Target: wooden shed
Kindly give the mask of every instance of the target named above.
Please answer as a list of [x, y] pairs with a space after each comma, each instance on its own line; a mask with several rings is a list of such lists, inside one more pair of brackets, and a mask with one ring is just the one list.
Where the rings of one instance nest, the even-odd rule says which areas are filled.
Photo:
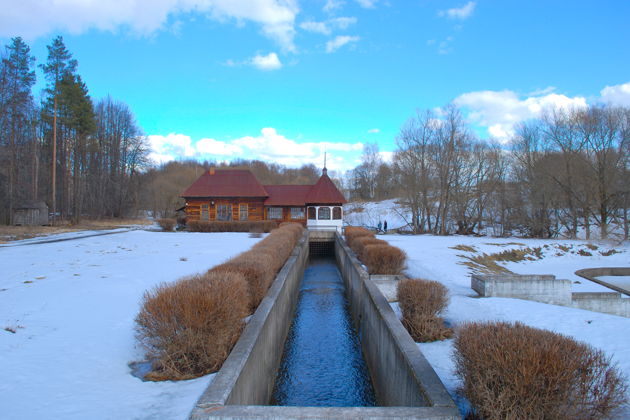
[[49, 218], [48, 207], [44, 201], [36, 202], [25, 203], [13, 209], [13, 216], [12, 220], [14, 225], [29, 226], [34, 226], [49, 225]]

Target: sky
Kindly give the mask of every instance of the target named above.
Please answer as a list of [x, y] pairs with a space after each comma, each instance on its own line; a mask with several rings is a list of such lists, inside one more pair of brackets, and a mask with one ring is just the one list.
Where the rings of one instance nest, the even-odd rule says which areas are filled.
[[[59, 34], [79, 64], [78, 70], [95, 100], [109, 96], [128, 104], [148, 137], [154, 162], [188, 159], [227, 161], [235, 158], [260, 159], [294, 167], [311, 162], [321, 168], [326, 151], [328, 169], [343, 171], [357, 166], [364, 143], [376, 143], [385, 159], [391, 158], [401, 126], [419, 110], [438, 109], [452, 102], [460, 107], [474, 132], [481, 138], [508, 144], [515, 125], [552, 107], [577, 107], [600, 103], [630, 106], [630, 1], [538, 0], [167, 0], [0, 0], [0, 42], [6, 46], [15, 35], [25, 38], [39, 64], [46, 61], [46, 46]], [[46, 83], [39, 69], [36, 97]]]

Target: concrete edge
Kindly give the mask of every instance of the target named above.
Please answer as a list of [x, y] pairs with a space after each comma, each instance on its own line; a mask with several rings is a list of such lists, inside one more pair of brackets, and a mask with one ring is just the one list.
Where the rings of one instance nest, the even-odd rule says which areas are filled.
[[338, 233], [335, 240], [348, 256], [354, 267], [359, 273], [365, 285], [371, 299], [387, 326], [397, 345], [401, 350], [408, 365], [412, 371], [413, 375], [421, 386], [426, 398], [433, 407], [443, 407], [457, 410], [456, 405], [440, 379], [400, 321], [387, 300], [376, 285], [370, 280], [368, 272], [362, 268], [361, 264], [354, 253], [350, 253], [350, 248]]
[[278, 297], [283, 289], [289, 273], [298, 260], [298, 255], [302, 246], [308, 248], [308, 231], [305, 231], [269, 289], [267, 294], [251, 317], [234, 347], [211, 383], [202, 394], [195, 405], [192, 415], [198, 409], [225, 405], [228, 401], [230, 395], [240, 376], [269, 316]]
[[575, 271], [575, 274], [581, 277], [599, 284], [627, 296], [630, 296], [630, 292], [624, 289], [598, 279], [597, 276], [630, 276], [630, 267], [600, 267], [598, 268], [592, 268], [582, 269]]
[[357, 418], [374, 420], [383, 419], [410, 419], [439, 420], [460, 418], [459, 414], [454, 418], [452, 409], [443, 407], [303, 407], [281, 406], [235, 406], [210, 407], [203, 410], [202, 415], [230, 419], [264, 418], [279, 419], [324, 419]]

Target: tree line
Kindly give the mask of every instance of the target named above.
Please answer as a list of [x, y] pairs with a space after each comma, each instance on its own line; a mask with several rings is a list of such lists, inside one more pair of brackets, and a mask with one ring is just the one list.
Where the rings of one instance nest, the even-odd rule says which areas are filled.
[[40, 201], [47, 202], [53, 219], [65, 219], [77, 223], [83, 216], [96, 217], [120, 217], [137, 208], [140, 190], [138, 182], [140, 173], [148, 164], [148, 148], [146, 138], [127, 105], [110, 97], [94, 101], [89, 95], [88, 89], [78, 72], [78, 64], [66, 47], [62, 37], [58, 36], [47, 46], [48, 54], [46, 62], [38, 65], [47, 83], [40, 100], [34, 100], [33, 90], [36, 80], [36, 64], [29, 47], [20, 37], [13, 38], [0, 54], [0, 223], [12, 224], [13, 209]]
[[626, 240], [629, 233], [628, 210], [630, 204], [630, 108], [599, 105], [573, 109], [550, 109], [540, 117], [520, 124], [507, 145], [480, 140], [473, 133], [457, 107], [449, 105], [438, 113], [432, 110], [420, 111], [403, 125], [397, 137], [397, 148], [390, 164], [382, 161], [376, 144], [366, 144], [361, 162], [343, 182], [349, 195], [356, 200], [379, 200], [398, 197], [411, 215], [408, 226], [416, 233], [429, 232], [442, 235], [449, 234], [491, 233], [497, 235], [519, 234], [532, 237], [549, 238], [562, 234], [574, 239], [582, 231], [588, 239], [595, 225], [604, 239], [609, 235], [611, 223], [622, 228]]

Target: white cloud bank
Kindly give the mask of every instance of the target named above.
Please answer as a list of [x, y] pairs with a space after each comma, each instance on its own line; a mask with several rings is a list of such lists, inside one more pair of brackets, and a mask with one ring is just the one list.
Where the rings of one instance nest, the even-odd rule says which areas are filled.
[[464, 20], [471, 16], [476, 6], [476, 2], [470, 1], [463, 6], [458, 8], [453, 8], [439, 11], [438, 14], [441, 17], [446, 17], [451, 19], [455, 19]]
[[110, 0], [102, 1], [80, 0], [20, 0], [11, 2], [10, 7], [0, 7], [0, 36], [10, 37], [20, 35], [28, 39], [33, 39], [60, 30], [65, 30], [74, 34], [79, 34], [91, 29], [95, 29], [114, 32], [122, 28], [128, 28], [141, 35], [149, 35], [163, 28], [171, 17], [190, 12], [199, 12], [214, 20], [222, 21], [251, 22], [260, 25], [263, 34], [279, 43], [282, 48], [288, 51], [294, 51], [295, 18], [299, 11], [297, 0]]
[[258, 159], [268, 162], [272, 162], [292, 167], [296, 167], [313, 162], [318, 167], [322, 166], [324, 152], [328, 153], [328, 168], [332, 170], [346, 170], [351, 169], [358, 165], [363, 147], [363, 143], [323, 142], [309, 142], [299, 143], [280, 134], [273, 127], [262, 128], [260, 135], [256, 136], [246, 136], [232, 140], [223, 141], [210, 138], [204, 138], [194, 142], [191, 137], [183, 134], [155, 135], [148, 136], [151, 148], [150, 158], [157, 163], [163, 163], [179, 159], [207, 159], [221, 161], [230, 160], [238, 158], [249, 159]]
[[[554, 108], [571, 109], [584, 107], [588, 105], [587, 99], [582, 96], [571, 97], [553, 92], [556, 90], [551, 87], [533, 92], [524, 97], [520, 97], [516, 92], [508, 90], [498, 91], [479, 91], [466, 93], [455, 98], [453, 102], [467, 111], [468, 119], [479, 126], [487, 128], [489, 134], [500, 141], [505, 142], [514, 134], [514, 126], [529, 119], [538, 117], [546, 110]], [[591, 100], [596, 103], [601, 102], [615, 105], [630, 106], [630, 82], [622, 84], [607, 86], [600, 91], [600, 97]]]

